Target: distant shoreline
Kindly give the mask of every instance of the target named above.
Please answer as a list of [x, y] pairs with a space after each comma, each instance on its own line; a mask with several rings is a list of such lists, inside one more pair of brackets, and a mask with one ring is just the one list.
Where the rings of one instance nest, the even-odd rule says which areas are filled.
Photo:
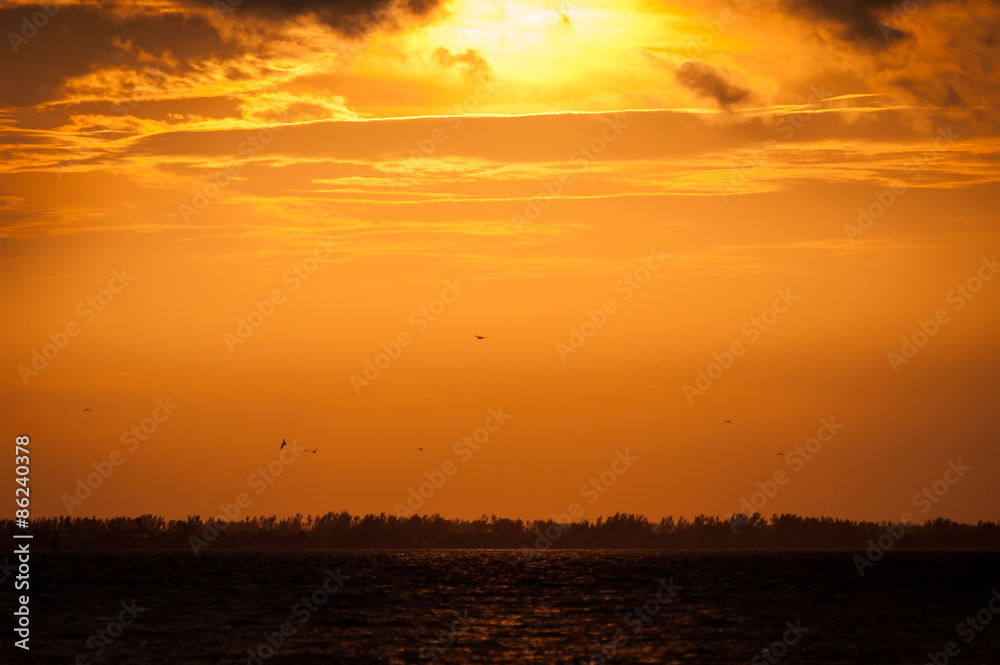
[[[414, 547], [379, 547], [320, 545], [306, 547], [298, 546], [279, 547], [237, 546], [223, 545], [210, 548], [201, 553], [217, 552], [434, 552], [505, 552], [519, 553], [523, 550], [519, 547], [436, 546]], [[691, 547], [687, 548], [617, 547], [554, 547], [544, 551], [536, 551], [535, 555], [543, 555], [547, 552], [670, 552], [715, 553], [831, 553], [864, 554], [866, 549], [830, 548], [803, 549], [777, 548], [709, 548]], [[146, 547], [137, 545], [128, 547], [61, 547], [55, 551], [39, 550], [38, 555], [52, 554], [57, 555], [63, 552], [179, 552], [190, 551], [190, 546], [175, 546], [171, 547], [159, 545]], [[1000, 547], [968, 548], [908, 548], [900, 545], [895, 551], [910, 553], [1000, 553]]]
[[[245, 517], [231, 520], [196, 516], [170, 521], [154, 515], [109, 518], [51, 517], [33, 519], [29, 531], [34, 535], [34, 550], [191, 550], [195, 555], [206, 551], [359, 550], [513, 550], [529, 554], [552, 550], [626, 550], [723, 552], [732, 551], [864, 552], [872, 563], [891, 550], [912, 551], [1000, 551], [1000, 522], [964, 524], [941, 518], [918, 523], [860, 522], [824, 517], [737, 515], [724, 519], [699, 514], [694, 520], [665, 518], [654, 524], [641, 515], [619, 513], [592, 521], [564, 522], [549, 520], [526, 521], [484, 516], [477, 520], [449, 520], [438, 515], [401, 517], [386, 514], [357, 516], [343, 511], [316, 516], [272, 517]], [[0, 531], [15, 532], [12, 520], [0, 520]]]

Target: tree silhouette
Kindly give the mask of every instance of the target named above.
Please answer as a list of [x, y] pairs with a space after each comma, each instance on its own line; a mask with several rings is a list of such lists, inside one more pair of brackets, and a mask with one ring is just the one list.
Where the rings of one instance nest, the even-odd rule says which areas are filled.
[[[654, 524], [641, 514], [620, 513], [572, 523], [560, 523], [549, 519], [528, 522], [483, 515], [473, 520], [446, 519], [437, 514], [402, 517], [384, 513], [356, 516], [343, 511], [314, 516], [248, 516], [232, 522], [216, 517], [189, 516], [184, 520], [168, 520], [151, 514], [106, 518], [65, 516], [34, 518], [31, 531], [37, 539], [50, 539], [60, 549], [125, 549], [140, 548], [181, 549], [190, 547], [192, 537], [207, 540], [210, 548], [221, 549], [246, 547], [280, 549], [363, 548], [533, 548], [543, 537], [555, 548], [739, 549], [770, 549], [863, 550], [888, 531], [902, 533], [894, 549], [1000, 550], [1000, 523], [980, 521], [972, 526], [941, 517], [922, 523], [862, 522], [826, 517], [804, 517], [793, 514], [774, 514], [768, 519], [758, 513], [733, 515], [726, 518], [699, 514], [690, 521], [683, 517], [664, 517]], [[14, 520], [3, 519], [0, 524], [9, 534], [14, 532]]]

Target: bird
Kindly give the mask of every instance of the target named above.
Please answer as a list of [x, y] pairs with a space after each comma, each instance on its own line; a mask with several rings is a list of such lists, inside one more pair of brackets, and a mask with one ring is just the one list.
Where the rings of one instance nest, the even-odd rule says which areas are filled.
[[306, 449], [307, 452], [316, 453], [317, 451], [317, 449], [314, 449], [310, 450]]
[[778, 453], [777, 456], [781, 456], [784, 457], [784, 454], [782, 453]]
[[279, 450], [282, 450], [287, 444], [285, 440], [283, 439], [280, 447]]
[[731, 421], [727, 419], [727, 420], [724, 421], [724, 424], [731, 424]]
[[81, 412], [90, 412], [91, 410], [90, 408], [86, 408]]
[[423, 451], [423, 448], [418, 448], [418, 451]]
[[490, 337], [489, 336], [471, 335], [477, 338], [477, 340], [481, 340], [490, 339]]

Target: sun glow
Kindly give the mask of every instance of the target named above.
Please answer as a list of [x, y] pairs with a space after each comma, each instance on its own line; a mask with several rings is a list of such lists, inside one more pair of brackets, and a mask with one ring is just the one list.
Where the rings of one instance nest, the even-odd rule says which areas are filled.
[[681, 22], [677, 16], [667, 13], [652, 15], [640, 12], [641, 4], [635, 0], [613, 3], [606, 0], [537, 0], [531, 1], [457, 0], [451, 6], [447, 20], [410, 35], [411, 45], [429, 52], [442, 47], [455, 54], [474, 50], [489, 66], [488, 74], [505, 83], [504, 90], [490, 100], [491, 110], [502, 112], [529, 112], [551, 107], [557, 99], [564, 110], [589, 110], [628, 107], [627, 91], [662, 90], [670, 72], [659, 66], [651, 66], [642, 49], [664, 47], [664, 35], [675, 35]]

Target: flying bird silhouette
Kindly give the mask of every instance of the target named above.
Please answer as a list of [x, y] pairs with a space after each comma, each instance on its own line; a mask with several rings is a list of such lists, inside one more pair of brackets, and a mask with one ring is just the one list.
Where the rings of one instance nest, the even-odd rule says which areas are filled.
[[90, 412], [91, 410], [90, 408], [86, 408], [81, 412]]
[[418, 451], [423, 451], [423, 448], [418, 448]]
[[478, 340], [482, 340], [488, 339], [492, 338], [488, 336], [472, 335], [473, 336]]
[[280, 447], [279, 450], [282, 450], [287, 444], [285, 440], [283, 439]]
[[731, 421], [727, 419], [727, 420], [724, 421], [724, 424], [731, 424]]
[[777, 456], [781, 456], [784, 457], [784, 454], [782, 453], [778, 453]]

